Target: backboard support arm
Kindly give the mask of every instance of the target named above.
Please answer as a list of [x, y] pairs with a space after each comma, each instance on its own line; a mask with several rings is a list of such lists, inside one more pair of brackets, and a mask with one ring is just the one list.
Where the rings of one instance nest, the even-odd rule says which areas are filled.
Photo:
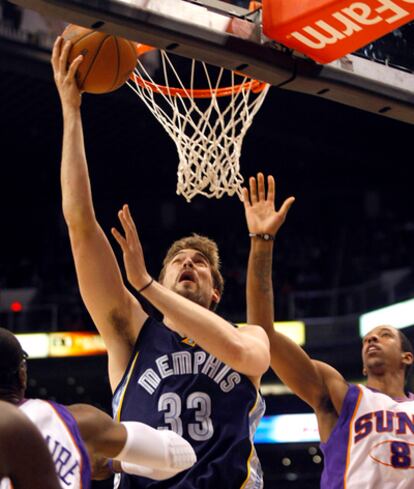
[[[414, 124], [414, 74], [399, 70], [351, 55], [326, 65], [321, 65], [276, 43], [258, 36], [256, 26], [246, 29], [245, 37], [221, 31], [217, 28], [211, 28], [177, 19], [154, 10], [148, 10], [131, 4], [128, 0], [111, 2], [99, 0], [13, 0], [18, 5], [36, 10], [41, 14], [124, 37], [187, 57], [197, 59], [232, 70], [238, 70], [255, 79], [265, 81], [277, 87], [309, 94]], [[213, 14], [227, 16], [230, 23], [235, 17], [230, 13], [217, 14], [217, 3], [213, 0], [209, 1], [216, 4]]]

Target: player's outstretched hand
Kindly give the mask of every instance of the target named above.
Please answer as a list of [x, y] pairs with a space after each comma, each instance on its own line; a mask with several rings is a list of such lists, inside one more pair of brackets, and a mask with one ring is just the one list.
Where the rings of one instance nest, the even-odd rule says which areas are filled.
[[294, 197], [290, 197], [285, 200], [278, 212], [275, 208], [275, 182], [273, 176], [269, 175], [267, 178], [268, 187], [266, 196], [265, 179], [263, 173], [258, 173], [256, 178], [250, 176], [249, 183], [249, 191], [245, 186], [242, 190], [244, 209], [249, 232], [257, 234], [270, 234], [274, 237], [284, 222], [287, 214], [294, 201]]
[[135, 289], [139, 290], [151, 281], [151, 276], [147, 273], [142, 247], [138, 235], [136, 227], [131, 215], [128, 205], [124, 205], [122, 209], [117, 213], [122, 226], [125, 236], [124, 238], [115, 228], [111, 228], [111, 232], [122, 249], [125, 268], [128, 280]]
[[51, 62], [53, 68], [54, 78], [59, 94], [63, 108], [74, 107], [80, 107], [81, 103], [81, 90], [78, 88], [76, 80], [76, 72], [83, 59], [83, 55], [80, 55], [72, 61], [69, 67], [68, 64], [68, 57], [71, 47], [71, 41], [66, 41], [60, 36], [58, 36], [54, 44], [52, 53]]

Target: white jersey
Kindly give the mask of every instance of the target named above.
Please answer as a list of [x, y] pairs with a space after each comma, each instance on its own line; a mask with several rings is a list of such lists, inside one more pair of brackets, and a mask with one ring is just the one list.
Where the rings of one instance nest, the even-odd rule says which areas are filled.
[[[88, 489], [90, 486], [90, 478], [91, 474], [89, 458], [83, 442], [80, 436], [77, 424], [70, 412], [63, 406], [52, 402], [35, 399], [30, 399], [23, 402], [19, 407], [31, 420], [38, 428], [45, 439], [53, 460], [59, 480], [62, 489]], [[11, 482], [4, 478], [0, 484], [0, 489], [8, 489], [12, 487]]]
[[380, 392], [361, 385], [350, 385], [338, 421], [327, 442], [320, 445], [325, 457], [325, 466], [321, 482], [321, 489], [414, 489], [414, 403], [412, 399], [396, 400]]

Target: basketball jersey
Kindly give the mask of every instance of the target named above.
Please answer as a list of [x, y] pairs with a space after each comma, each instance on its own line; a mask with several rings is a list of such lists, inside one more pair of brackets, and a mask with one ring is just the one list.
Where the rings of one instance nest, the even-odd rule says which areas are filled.
[[412, 489], [414, 485], [414, 404], [411, 393], [409, 400], [398, 401], [380, 392], [361, 385], [350, 385], [337, 422], [327, 442], [320, 445], [326, 459], [321, 481], [321, 489]]
[[188, 338], [183, 338], [153, 318], [148, 318], [141, 331], [133, 354], [126, 372], [115, 392], [113, 402], [114, 415], [120, 421], [139, 421], [159, 429], [170, 429], [181, 435], [191, 443], [197, 455], [197, 462], [193, 467], [165, 481], [156, 481], [146, 478], [122, 474], [118, 487], [125, 489], [161, 489], [177, 487], [181, 489], [259, 489], [263, 487], [261, 468], [253, 444], [253, 437], [264, 410], [264, 402], [251, 381], [244, 375], [232, 369], [205, 351]]
[[72, 415], [64, 406], [51, 402], [38, 399], [30, 399], [24, 401], [19, 407], [39, 429], [45, 439], [53, 460], [61, 487], [65, 489], [86, 489], [90, 488], [91, 472], [89, 458], [82, 440], [75, 420]]

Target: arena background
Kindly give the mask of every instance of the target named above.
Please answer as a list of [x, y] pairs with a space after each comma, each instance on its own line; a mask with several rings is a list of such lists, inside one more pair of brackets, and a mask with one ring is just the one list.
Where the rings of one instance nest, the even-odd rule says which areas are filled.
[[[413, 126], [312, 97], [273, 88], [245, 138], [241, 162], [244, 178], [259, 171], [273, 174], [277, 181], [277, 204], [291, 194], [297, 199], [277, 240], [274, 272], [277, 320], [302, 320], [306, 325], [306, 350], [314, 357], [329, 362], [351, 380], [361, 379], [360, 344], [357, 321], [361, 313], [414, 297], [414, 219], [412, 173]], [[0, 257], [0, 324], [17, 333], [63, 331], [96, 331], [79, 297], [68, 238], [61, 211], [59, 173], [62, 126], [59, 101], [52, 77], [47, 46], [64, 25], [0, 1], [0, 202], [1, 224]], [[156, 276], [168, 242], [194, 231], [215, 238], [220, 245], [226, 286], [219, 313], [231, 321], [245, 321], [245, 272], [249, 242], [241, 203], [235, 197], [216, 201], [197, 196], [190, 204], [175, 194], [177, 159], [175, 146], [149, 112], [127, 87], [110, 94], [82, 97], [85, 138], [97, 217], [106, 232], [117, 222], [116, 213], [123, 203], [129, 202], [141, 236], [149, 270]], [[31, 396], [55, 399], [61, 403], [90, 402], [110, 412], [110, 398], [105, 355], [83, 357], [36, 359], [29, 361]], [[317, 488], [322, 462], [317, 443], [257, 444], [265, 473], [267, 488]], [[269, 372], [263, 381], [268, 415], [309, 412], [309, 407], [279, 387], [277, 379]], [[110, 487], [111, 483], [93, 483], [96, 488]], [[411, 328], [406, 329], [408, 336], [414, 338]]]

